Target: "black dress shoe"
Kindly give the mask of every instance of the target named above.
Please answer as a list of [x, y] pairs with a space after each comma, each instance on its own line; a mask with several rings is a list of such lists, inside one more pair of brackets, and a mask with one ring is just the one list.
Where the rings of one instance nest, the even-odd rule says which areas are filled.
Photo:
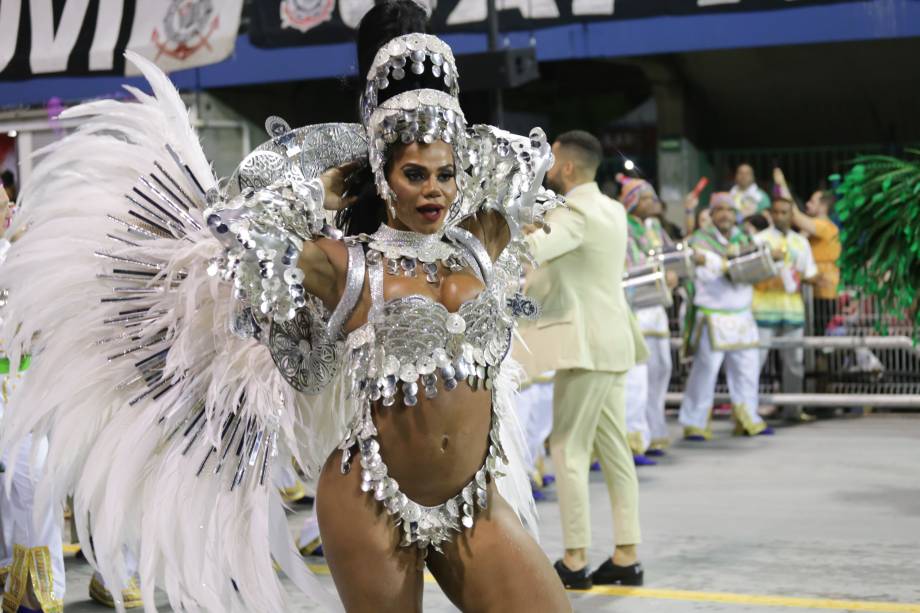
[[606, 561], [591, 574], [590, 578], [593, 584], [602, 585], [614, 585], [637, 586], [643, 585], [644, 577], [644, 571], [640, 562], [629, 566], [621, 566], [615, 565], [609, 557]]
[[563, 584], [566, 589], [581, 590], [586, 590], [592, 588], [592, 580], [587, 571], [587, 567], [577, 571], [570, 570], [561, 559], [555, 562], [554, 567]]

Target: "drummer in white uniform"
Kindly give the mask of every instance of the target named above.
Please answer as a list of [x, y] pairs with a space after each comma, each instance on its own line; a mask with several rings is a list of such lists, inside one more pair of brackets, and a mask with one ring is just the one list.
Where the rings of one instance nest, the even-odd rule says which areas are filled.
[[704, 441], [712, 438], [709, 426], [714, 396], [714, 390], [720, 368], [724, 364], [737, 434], [764, 435], [774, 433], [758, 414], [759, 359], [757, 326], [751, 311], [753, 288], [749, 283], [733, 283], [728, 276], [729, 257], [750, 246], [753, 241], [737, 227], [738, 203], [728, 192], [714, 193], [709, 201], [713, 227], [697, 231], [691, 236], [690, 243], [699, 262], [706, 262], [697, 268], [691, 305], [688, 314], [690, 325], [685, 336], [685, 351], [693, 355], [693, 362], [680, 410], [679, 421], [684, 427], [684, 439], [694, 441]]
[[[4, 450], [0, 460], [2, 485], [0, 489], [0, 523], [2, 527], [2, 546], [0, 550], [0, 573], [4, 578], [2, 601], [2, 611], [40, 611], [51, 613], [62, 611], [65, 586], [62, 540], [62, 514], [49, 507], [36, 508], [36, 488], [43, 471], [48, 448], [47, 438], [34, 438], [30, 435], [19, 446]], [[15, 362], [6, 356], [6, 348], [0, 343], [0, 420], [10, 395], [14, 394], [19, 380], [27, 374], [30, 358], [26, 356]], [[0, 266], [5, 259], [13, 237], [4, 237], [11, 214], [10, 203], [0, 182]], [[14, 472], [7, 488], [7, 471]]]
[[[635, 309], [635, 313], [649, 350], [648, 362], [635, 365], [628, 372], [626, 382], [626, 413], [629, 442], [637, 465], [650, 465], [655, 464], [646, 456], [661, 456], [671, 442], [665, 417], [665, 400], [672, 369], [669, 322], [665, 307], [661, 305]], [[658, 251], [671, 244], [671, 240], [663, 230], [657, 217], [663, 209], [660, 200], [651, 184], [641, 179], [629, 179], [624, 182], [620, 199], [628, 213], [627, 270], [649, 265], [649, 251]], [[666, 276], [669, 289], [675, 287], [678, 281], [675, 273], [669, 271]]]

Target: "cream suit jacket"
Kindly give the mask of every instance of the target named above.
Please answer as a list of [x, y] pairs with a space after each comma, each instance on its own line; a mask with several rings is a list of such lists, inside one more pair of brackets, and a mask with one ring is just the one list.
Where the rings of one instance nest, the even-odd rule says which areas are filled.
[[551, 232], [538, 231], [526, 237], [539, 266], [528, 277], [526, 293], [541, 305], [541, 319], [523, 325], [520, 332], [530, 352], [519, 345], [514, 354], [531, 377], [550, 370], [581, 369], [596, 371], [622, 372], [647, 359], [648, 351], [638, 324], [625, 298], [622, 282], [626, 256], [627, 220], [625, 209], [620, 203], [602, 194], [595, 182], [578, 185], [566, 195], [566, 207], [553, 210], [545, 217]]

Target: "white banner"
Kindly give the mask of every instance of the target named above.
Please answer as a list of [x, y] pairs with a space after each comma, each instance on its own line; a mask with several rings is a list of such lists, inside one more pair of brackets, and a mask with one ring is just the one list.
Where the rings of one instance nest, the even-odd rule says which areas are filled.
[[59, 74], [79, 75], [99, 73], [136, 73], [132, 66], [125, 67], [123, 56], [125, 49], [130, 49], [150, 59], [169, 72], [221, 62], [233, 52], [239, 29], [243, 0], [66, 0], [62, 3], [51, 0], [1, 0], [0, 5], [0, 80]]

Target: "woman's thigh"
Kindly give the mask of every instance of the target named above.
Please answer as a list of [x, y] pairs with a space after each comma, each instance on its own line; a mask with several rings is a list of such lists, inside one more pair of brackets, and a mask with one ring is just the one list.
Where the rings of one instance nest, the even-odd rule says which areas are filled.
[[349, 474], [341, 475], [339, 453], [334, 453], [327, 462], [318, 481], [316, 507], [324, 553], [341, 600], [349, 613], [413, 613], [422, 611], [423, 563], [418, 549], [399, 547], [399, 531], [374, 497], [360, 491], [360, 466], [356, 458]]
[[490, 484], [489, 509], [480, 512], [472, 529], [466, 530], [456, 536], [454, 541], [442, 547], [443, 555], [431, 550], [428, 557], [428, 567], [445, 593], [457, 607], [465, 613], [562, 613], [572, 610], [560, 580], [542, 549], [523, 527], [510, 505], [497, 494], [494, 484]]

